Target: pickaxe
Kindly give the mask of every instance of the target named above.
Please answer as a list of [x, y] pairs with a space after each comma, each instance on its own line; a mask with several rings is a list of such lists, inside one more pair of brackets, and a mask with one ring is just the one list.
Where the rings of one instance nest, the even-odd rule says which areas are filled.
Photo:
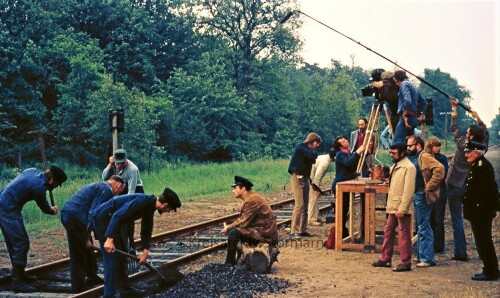
[[[34, 134], [37, 136], [39, 148], [41, 152], [44, 169], [45, 171], [49, 169], [48, 168], [45, 150], [44, 141], [44, 134], [48, 135], [52, 135], [52, 134], [44, 132], [41, 130], [35, 130], [37, 131], [32, 131], [28, 132], [29, 136]], [[52, 207], [53, 206], [55, 206], [54, 198], [53, 195], [52, 190], [49, 190], [49, 194]]]
[[[154, 267], [148, 263], [147, 262], [143, 264], [145, 266], [159, 277], [161, 282], [165, 283], [169, 283], [169, 280], [168, 280]], [[115, 249], [114, 252], [124, 257], [126, 257], [137, 261], [138, 259], [138, 257], [136, 256], [117, 249]], [[99, 247], [92, 245], [91, 248], [97, 251], [101, 251], [102, 252], [100, 247]]]

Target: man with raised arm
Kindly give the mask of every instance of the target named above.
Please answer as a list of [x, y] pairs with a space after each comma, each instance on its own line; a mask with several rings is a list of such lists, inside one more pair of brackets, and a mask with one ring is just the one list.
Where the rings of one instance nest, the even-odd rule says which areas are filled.
[[463, 223], [462, 212], [462, 197], [464, 193], [464, 185], [470, 166], [465, 155], [464, 149], [468, 140], [472, 140], [477, 142], [488, 143], [489, 137], [488, 131], [485, 125], [480, 118], [476, 111], [472, 111], [471, 115], [478, 123], [470, 125], [463, 137], [458, 124], [458, 118], [457, 109], [458, 101], [454, 99], [450, 99], [452, 108], [451, 121], [451, 129], [457, 148], [449, 165], [449, 169], [446, 178], [448, 201], [452, 224], [454, 244], [454, 256], [452, 259], [458, 261], [468, 261], [468, 256], [466, 250], [466, 242]]

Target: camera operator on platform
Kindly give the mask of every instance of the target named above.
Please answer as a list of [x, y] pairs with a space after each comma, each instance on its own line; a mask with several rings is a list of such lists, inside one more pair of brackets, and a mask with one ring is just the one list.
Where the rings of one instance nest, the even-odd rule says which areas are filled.
[[418, 124], [424, 120], [426, 108], [427, 108], [427, 101], [422, 96], [415, 86], [409, 81], [405, 71], [401, 70], [397, 70], [394, 74], [394, 80], [399, 87], [399, 97], [397, 114], [401, 116], [394, 131], [393, 145], [402, 144], [406, 144], [406, 137], [412, 135]]

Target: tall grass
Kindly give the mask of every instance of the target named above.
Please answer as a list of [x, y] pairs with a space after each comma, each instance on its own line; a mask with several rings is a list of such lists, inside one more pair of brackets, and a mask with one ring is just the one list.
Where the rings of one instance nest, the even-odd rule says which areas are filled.
[[[141, 172], [141, 177], [143, 181], [146, 194], [160, 194], [166, 186], [173, 189], [180, 197], [182, 202], [186, 202], [219, 198], [232, 198], [230, 187], [234, 180], [232, 176], [237, 175], [245, 177], [253, 182], [255, 191], [266, 194], [284, 189], [290, 180], [287, 170], [289, 160], [259, 160], [250, 162], [208, 163], [201, 164], [183, 163], [163, 163], [161, 168], [155, 169], [149, 173]], [[80, 188], [87, 184], [101, 180], [101, 169], [84, 169], [69, 165], [60, 165], [68, 175], [68, 179], [61, 187], [54, 190], [53, 192], [56, 205], [61, 209], [65, 201]], [[61, 227], [59, 215], [54, 216], [43, 214], [35, 202], [31, 201], [24, 206], [22, 211], [27, 230], [33, 232]], [[1, 190], [8, 183], [10, 179], [2, 179], [0, 185]]]
[[[265, 194], [283, 190], [287, 187], [290, 177], [287, 171], [289, 160], [278, 160], [262, 159], [264, 160], [221, 163], [209, 163], [197, 164], [185, 162], [177, 163], [169, 163], [165, 162], [149, 173], [141, 171], [141, 177], [143, 181], [146, 194], [160, 194], [167, 185], [177, 192], [183, 202], [187, 202], [220, 198], [232, 199], [230, 188], [234, 175], [239, 175], [247, 178], [253, 182], [255, 191]], [[65, 201], [79, 189], [85, 185], [101, 180], [102, 169], [94, 168], [83, 169], [69, 164], [57, 164], [64, 169], [68, 176], [68, 180], [61, 187], [54, 190], [53, 192], [56, 205], [61, 209]], [[28, 231], [35, 231], [60, 227], [59, 214], [55, 216], [43, 214], [34, 202], [30, 201], [23, 207], [23, 215]], [[0, 189], [3, 189], [10, 179], [21, 172], [15, 169], [2, 168], [3, 175], [0, 175]], [[374, 164], [392, 165], [390, 158], [386, 150], [378, 150], [377, 159]], [[334, 167], [332, 163], [329, 173], [325, 176], [324, 181], [332, 181], [334, 177]], [[39, 164], [38, 169], [43, 167]]]

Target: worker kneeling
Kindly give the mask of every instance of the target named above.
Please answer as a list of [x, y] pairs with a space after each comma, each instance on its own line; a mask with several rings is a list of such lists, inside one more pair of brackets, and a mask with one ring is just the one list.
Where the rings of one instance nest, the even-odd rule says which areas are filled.
[[252, 191], [253, 183], [243, 177], [234, 176], [234, 184], [231, 185], [233, 196], [243, 200], [243, 205], [241, 209], [240, 215], [235, 221], [230, 224], [225, 223], [221, 232], [228, 235], [228, 241], [227, 254], [225, 264], [236, 265], [237, 261], [236, 254], [239, 253], [239, 264], [244, 265], [249, 269], [255, 272], [262, 273], [270, 270], [272, 265], [277, 259], [279, 252], [277, 247], [278, 239], [278, 232], [276, 222], [276, 217], [273, 213], [268, 201], [262, 196]]

